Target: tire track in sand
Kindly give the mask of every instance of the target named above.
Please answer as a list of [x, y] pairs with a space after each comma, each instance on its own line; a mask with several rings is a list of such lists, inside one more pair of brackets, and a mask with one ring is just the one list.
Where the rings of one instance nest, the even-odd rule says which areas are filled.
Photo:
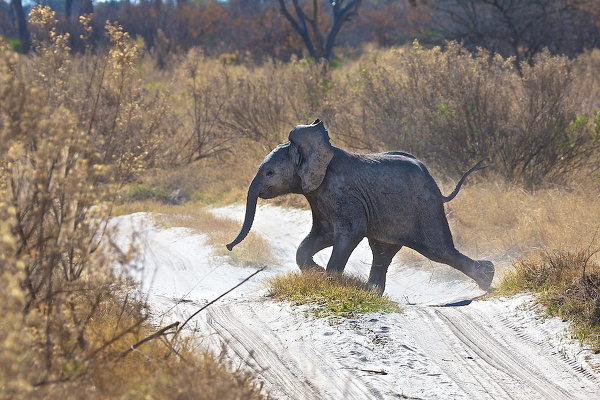
[[484, 312], [468, 306], [452, 308], [438, 308], [414, 307], [415, 317], [410, 319], [410, 329], [414, 331], [414, 337], [431, 359], [436, 360], [441, 369], [446, 373], [469, 395], [479, 399], [509, 399], [513, 400], [528, 399], [600, 399], [600, 392], [595, 378], [583, 373], [566, 360], [556, 357], [541, 346], [536, 345], [526, 334], [514, 335], [510, 326], [490, 307]]
[[301, 349], [302, 359], [294, 357], [299, 352], [287, 350], [292, 343], [285, 343], [276, 333], [253, 309], [261, 304], [248, 304], [237, 302], [208, 308], [206, 321], [227, 344], [229, 348], [259, 375], [264, 381], [267, 388], [278, 398], [301, 399], [363, 399], [380, 398], [380, 394], [360, 381], [356, 375], [351, 374], [335, 360], [335, 354], [319, 354], [309, 343]]

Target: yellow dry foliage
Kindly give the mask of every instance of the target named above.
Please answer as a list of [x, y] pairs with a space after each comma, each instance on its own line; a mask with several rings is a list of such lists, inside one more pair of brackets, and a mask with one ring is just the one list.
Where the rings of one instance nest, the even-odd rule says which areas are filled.
[[[116, 24], [110, 24], [111, 50], [106, 54], [88, 54], [84, 60], [71, 55], [66, 34], [57, 34], [55, 14], [49, 7], [35, 6], [31, 13], [31, 22], [40, 30], [35, 54], [26, 57], [17, 55], [0, 39], [0, 299], [3, 309], [3, 321], [0, 325], [0, 399], [161, 398], [261, 399], [266, 396], [250, 374], [233, 367], [221, 356], [212, 355], [198, 348], [192, 337], [172, 343], [164, 342], [165, 336], [150, 341], [123, 357], [124, 350], [158, 329], [149, 322], [151, 313], [124, 272], [120, 273], [113, 266], [127, 265], [134, 259], [135, 249], [117, 248], [113, 243], [113, 233], [106, 225], [122, 182], [140, 173], [145, 164], [157, 159], [151, 155], [152, 143], [156, 144], [154, 119], [145, 114], [152, 104], [142, 102], [135, 78], [136, 46]], [[159, 118], [164, 108], [158, 104], [151, 115]]]

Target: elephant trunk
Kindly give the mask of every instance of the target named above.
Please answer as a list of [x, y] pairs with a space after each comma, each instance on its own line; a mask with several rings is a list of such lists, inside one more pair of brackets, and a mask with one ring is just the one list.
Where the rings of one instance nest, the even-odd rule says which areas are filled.
[[253, 223], [254, 218], [257, 204], [258, 196], [258, 185], [255, 178], [252, 182], [248, 190], [246, 206], [244, 222], [240, 231], [236, 238], [233, 241], [226, 245], [227, 249], [230, 251], [246, 237], [250, 230]]

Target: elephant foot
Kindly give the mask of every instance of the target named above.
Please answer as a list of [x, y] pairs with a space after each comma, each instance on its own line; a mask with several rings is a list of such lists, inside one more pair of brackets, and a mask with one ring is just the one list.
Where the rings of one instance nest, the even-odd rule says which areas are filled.
[[476, 265], [473, 273], [470, 277], [475, 280], [478, 285], [482, 290], [489, 291], [495, 272], [494, 264], [492, 262], [485, 260], [476, 261]]

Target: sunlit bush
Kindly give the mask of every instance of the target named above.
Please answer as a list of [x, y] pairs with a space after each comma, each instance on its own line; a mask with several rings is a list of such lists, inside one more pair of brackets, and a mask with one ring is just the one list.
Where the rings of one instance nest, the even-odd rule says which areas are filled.
[[71, 55], [67, 37], [54, 30], [55, 15], [49, 7], [35, 6], [31, 13], [31, 23], [39, 27], [36, 54], [28, 57], [18, 56], [4, 42], [0, 42], [0, 299], [3, 309], [3, 322], [0, 326], [0, 398], [162, 398], [177, 393], [178, 398], [263, 398], [263, 391], [250, 374], [232, 367], [225, 359], [198, 351], [191, 340], [163, 341], [172, 329], [128, 353], [128, 348], [154, 333], [157, 328], [149, 321], [150, 311], [127, 275], [127, 268], [114, 269], [118, 265], [129, 266], [136, 249], [124, 250], [113, 245], [115, 232], [106, 226], [121, 184], [137, 175], [146, 166], [158, 162], [160, 158], [147, 149], [161, 142], [154, 136], [162, 107], [153, 108], [141, 97], [142, 85], [134, 77], [139, 64], [136, 46], [117, 24], [107, 24], [106, 28], [112, 44], [106, 53], [88, 54], [80, 58]]

